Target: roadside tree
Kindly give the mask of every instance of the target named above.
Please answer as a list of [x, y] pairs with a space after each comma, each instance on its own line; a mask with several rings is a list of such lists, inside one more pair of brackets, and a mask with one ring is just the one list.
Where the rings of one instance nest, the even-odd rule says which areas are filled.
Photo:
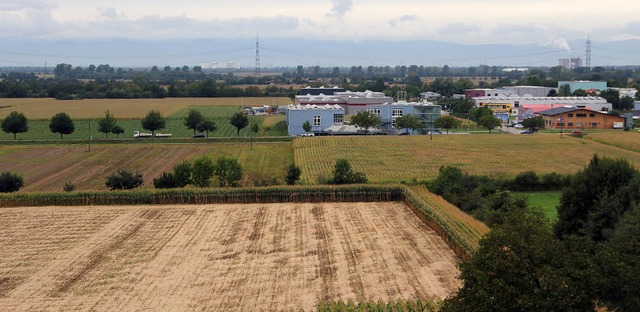
[[13, 111], [2, 121], [1, 126], [3, 131], [7, 133], [12, 133], [14, 136], [14, 140], [16, 140], [16, 133], [22, 133], [29, 131], [28, 123], [27, 119], [24, 114], [20, 113], [16, 111]]
[[540, 129], [544, 128], [545, 124], [544, 118], [541, 116], [537, 116], [535, 117], [527, 118], [522, 121], [522, 125], [526, 128], [530, 129], [532, 131], [536, 131]]
[[404, 129], [407, 134], [410, 130], [414, 131], [419, 130], [424, 128], [424, 125], [420, 122], [419, 118], [414, 115], [405, 115], [396, 119], [396, 128], [400, 129]]
[[368, 133], [370, 128], [374, 128], [378, 127], [381, 123], [380, 118], [376, 115], [367, 111], [361, 111], [352, 116], [351, 121], [351, 125], [353, 125], [364, 129], [365, 133]]
[[204, 121], [204, 117], [202, 113], [200, 111], [193, 109], [191, 109], [188, 113], [184, 120], [184, 124], [188, 129], [192, 129], [193, 131], [193, 135], [195, 135], [199, 125]]
[[53, 116], [49, 125], [51, 132], [60, 134], [60, 138], [63, 139], [63, 135], [67, 135], [73, 133], [75, 129], [74, 123], [68, 114], [62, 112]]
[[248, 124], [248, 117], [242, 112], [236, 112], [231, 118], [230, 122], [237, 130], [237, 135], [239, 138], [239, 133], [241, 129], [245, 128]]
[[97, 121], [98, 127], [98, 131], [104, 133], [105, 133], [105, 138], [108, 138], [108, 133], [112, 132], [115, 133], [114, 130], [116, 126], [117, 128], [117, 121], [113, 115], [111, 114], [109, 110], [107, 110], [104, 117], [98, 119]]
[[498, 118], [492, 115], [484, 115], [478, 119], [478, 125], [485, 128], [491, 133], [491, 132], [494, 128], [498, 127], [503, 123]]
[[447, 134], [448, 132], [449, 134], [449, 130], [453, 128], [457, 128], [461, 126], [461, 121], [454, 117], [449, 115], [445, 115], [440, 117], [435, 121], [434, 125], [436, 128], [445, 129]]
[[115, 134], [117, 139], [118, 137], [119, 139], [119, 135], [124, 133], [126, 131], [118, 125], [116, 125], [112, 128], [111, 132]]
[[209, 137], [209, 133], [217, 130], [217, 127], [215, 121], [211, 118], [205, 118], [197, 125], [196, 130], [199, 132], [206, 132], [207, 139]]
[[141, 125], [143, 129], [148, 130], [152, 132], [152, 136], [155, 137], [155, 131], [163, 129], [166, 127], [166, 121], [159, 111], [155, 110], [150, 110], [145, 118], [141, 120]]

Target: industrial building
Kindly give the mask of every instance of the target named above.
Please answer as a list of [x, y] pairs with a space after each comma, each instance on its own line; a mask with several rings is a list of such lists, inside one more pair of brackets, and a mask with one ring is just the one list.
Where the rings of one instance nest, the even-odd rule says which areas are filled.
[[[345, 110], [341, 106], [336, 104], [314, 105], [309, 104], [303, 105], [300, 104], [296, 105], [290, 105], [287, 109], [287, 114], [286, 121], [288, 128], [288, 132], [290, 136], [297, 136], [301, 135], [305, 132], [302, 126], [307, 120], [312, 126], [312, 132], [318, 135], [333, 135], [364, 134], [363, 130], [356, 127], [345, 124], [344, 120]], [[423, 129], [417, 133], [408, 132], [412, 134], [421, 134], [433, 131], [438, 130], [434, 125], [435, 121], [441, 116], [441, 106], [426, 102], [395, 102], [376, 105], [369, 105], [364, 108], [369, 112], [376, 115], [380, 118], [381, 123], [380, 127], [368, 133], [399, 134], [401, 131], [395, 128], [397, 118], [409, 115], [417, 116], [423, 125]]]
[[349, 91], [339, 92], [335, 92], [331, 95], [320, 94], [318, 95], [312, 95], [308, 94], [304, 95], [299, 95], [295, 97], [295, 105], [339, 105], [345, 109], [346, 114], [352, 115], [360, 111], [365, 110], [370, 106], [393, 102], [394, 98], [387, 96], [381, 92], [367, 91], [361, 92], [355, 92]]
[[473, 98], [474, 102], [477, 107], [487, 106], [497, 112], [508, 112], [513, 116], [517, 116], [518, 121], [530, 117], [534, 114], [544, 110], [565, 106], [572, 106], [589, 109], [595, 111], [608, 111], [612, 109], [612, 104], [607, 102], [607, 100], [601, 97], [525, 97], [513, 96], [509, 97], [506, 96], [502, 97], [477, 97]]
[[544, 119], [546, 128], [555, 129], [611, 129], [615, 128], [622, 129], [624, 125], [624, 117], [610, 115], [605, 112], [600, 112], [587, 109], [570, 106], [564, 106], [538, 112]]
[[568, 57], [570, 58], [565, 58], [559, 59], [559, 66], [561, 66], [566, 69], [573, 69], [583, 67], [583, 62], [581, 58], [579, 57]]
[[551, 87], [531, 86], [505, 86], [505, 87], [494, 89], [480, 88], [472, 89], [468, 89], [464, 90], [465, 97], [469, 98], [480, 97], [486, 97], [490, 96], [495, 97], [515, 96], [528, 97], [546, 97], [549, 95], [550, 91], [556, 89]]
[[607, 81], [558, 81], [558, 90], [561, 91], [565, 85], [569, 85], [569, 92], [572, 93], [579, 89], [586, 91], [594, 90], [601, 91], [607, 91]]
[[313, 88], [309, 86], [300, 89], [299, 94], [300, 95], [332, 95], [336, 92], [342, 92], [347, 91], [344, 89], [336, 86], [329, 88], [324, 87], [324, 86], [317, 88]]

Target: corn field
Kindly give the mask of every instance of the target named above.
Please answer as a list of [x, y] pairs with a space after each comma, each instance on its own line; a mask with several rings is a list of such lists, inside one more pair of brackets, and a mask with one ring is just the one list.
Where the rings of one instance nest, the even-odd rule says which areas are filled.
[[317, 312], [426, 312], [437, 311], [437, 306], [430, 302], [406, 300], [399, 300], [392, 302], [367, 302], [355, 303], [350, 301], [346, 303], [342, 302], [326, 303], [319, 304], [317, 308]]

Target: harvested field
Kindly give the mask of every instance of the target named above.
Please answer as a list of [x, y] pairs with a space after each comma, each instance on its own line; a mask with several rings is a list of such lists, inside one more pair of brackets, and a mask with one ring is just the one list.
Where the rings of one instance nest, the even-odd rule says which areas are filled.
[[404, 205], [399, 203], [333, 203], [329, 204], [264, 204], [240, 205], [62, 207], [0, 209], [0, 311], [65, 310], [147, 310], [164, 311], [189, 310], [312, 310], [317, 303], [323, 301], [420, 299], [425, 300], [442, 299], [458, 289], [456, 259], [445, 243]]

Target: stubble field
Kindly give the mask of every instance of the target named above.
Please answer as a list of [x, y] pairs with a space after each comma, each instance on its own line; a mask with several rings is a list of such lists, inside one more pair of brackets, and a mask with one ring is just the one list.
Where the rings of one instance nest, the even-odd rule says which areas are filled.
[[245, 205], [62, 207], [0, 209], [0, 307], [2, 311], [67, 310], [143, 310], [167, 311], [186, 310], [311, 310], [321, 301], [421, 299], [426, 300], [442, 299], [459, 288], [455, 255], [437, 234], [420, 221], [407, 207], [399, 203], [328, 204], [261, 204]]

